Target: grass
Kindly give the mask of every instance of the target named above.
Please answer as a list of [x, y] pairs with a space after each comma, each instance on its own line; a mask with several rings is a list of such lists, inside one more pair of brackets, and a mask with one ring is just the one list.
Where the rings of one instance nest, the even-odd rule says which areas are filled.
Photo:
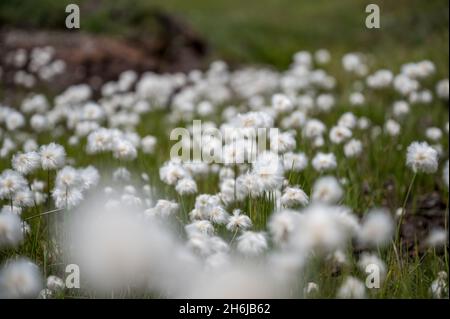
[[[359, 162], [346, 161], [342, 155], [338, 156], [339, 167], [336, 173], [337, 178], [346, 177], [349, 181], [342, 204], [350, 206], [361, 216], [370, 208], [376, 206], [386, 206], [386, 198], [390, 198], [388, 207], [392, 212], [402, 205], [412, 173], [405, 166], [405, 148], [411, 141], [424, 139], [421, 128], [432, 118], [435, 125], [442, 127], [447, 119], [446, 105], [432, 105], [432, 112], [422, 106], [417, 106], [414, 110], [414, 119], [409, 119], [402, 128], [402, 134], [397, 140], [404, 147], [400, 151], [394, 150], [392, 141], [381, 140], [370, 146], [370, 153], [366, 153]], [[444, 270], [448, 272], [447, 255], [443, 256], [430, 249], [425, 255], [412, 257], [404, 252], [401, 258], [401, 266], [390, 247], [380, 252], [389, 270], [385, 285], [380, 289], [369, 292], [371, 297], [380, 298], [426, 298], [430, 297], [428, 289], [438, 271]], [[158, 152], [153, 156], [139, 154], [137, 160], [127, 166], [135, 172], [145, 172], [149, 174], [151, 183], [157, 191], [156, 198], [172, 198], [180, 203], [180, 198], [171, 187], [167, 187], [159, 180], [158, 169], [168, 157], [169, 144], [164, 112], [154, 112], [145, 117], [138, 128], [138, 133], [142, 136], [151, 134], [157, 137], [159, 145]], [[4, 260], [17, 254], [30, 257], [43, 267], [46, 262], [47, 272], [64, 276], [63, 269], [52, 260], [44, 259], [45, 253], [44, 249], [48, 249], [46, 242], [46, 219], [36, 218], [29, 221], [33, 230], [30, 237], [26, 239], [25, 244], [14, 250], [0, 250], [0, 260]], [[351, 260], [349, 266], [342, 270], [340, 275], [332, 277], [327, 264], [315, 265], [306, 269], [312, 269], [307, 278], [318, 283], [322, 288], [319, 297], [326, 298], [334, 296], [336, 288], [347, 274], [355, 274], [353, 265], [355, 261]], [[266, 222], [273, 210], [273, 201], [268, 194], [261, 198], [250, 198], [239, 206], [251, 217], [257, 230], [265, 230]], [[67, 145], [67, 138], [64, 134], [55, 141], [66, 147], [69, 157], [74, 159], [78, 166], [93, 165], [105, 172], [118, 163], [109, 156], [86, 156], [82, 146], [74, 147]], [[418, 195], [427, 193], [435, 188], [441, 193], [448, 206], [447, 192], [440, 179], [441, 174], [418, 176], [411, 195], [412, 201], [416, 200]], [[308, 194], [314, 181], [319, 175], [310, 168], [304, 172], [290, 177], [294, 185], [299, 184]], [[199, 193], [214, 193], [217, 189], [217, 176], [206, 176], [199, 184]], [[184, 219], [193, 207], [194, 202], [193, 198], [184, 198], [179, 218]], [[23, 219], [46, 211], [52, 207], [37, 207], [23, 212]], [[47, 133], [36, 136], [39, 144], [43, 144], [56, 140]], [[320, 117], [330, 123], [337, 121], [337, 116], [345, 109]], [[395, 184], [393, 191], [383, 187], [385, 180], [394, 180]], [[10, 167], [9, 159], [1, 159], [0, 164], [1, 169]], [[308, 153], [310, 149], [307, 144], [301, 143], [297, 148]], [[45, 171], [29, 178], [46, 179]], [[380, 112], [384, 112], [382, 104], [371, 106]], [[443, 141], [444, 150], [448, 150], [448, 141]], [[364, 184], [369, 186], [369, 193], [364, 192]], [[372, 119], [376, 122], [376, 116], [367, 115]], [[363, 140], [365, 136], [354, 136]]]
[[[366, 108], [350, 109], [347, 99], [352, 81], [341, 69], [338, 56], [347, 51], [365, 51], [374, 56], [374, 67], [386, 67], [398, 72], [401, 63], [428, 58], [436, 63], [437, 73], [429, 84], [448, 75], [448, 1], [369, 1], [381, 4], [381, 30], [367, 30], [364, 25], [366, 1], [347, 0], [337, 1], [300, 1], [284, 0], [246, 1], [226, 0], [214, 1], [200, 0], [195, 2], [179, 0], [151, 1], [102, 1], [96, 6], [93, 1], [80, 1], [83, 10], [82, 15], [82, 29], [88, 32], [97, 32], [121, 36], [145, 33], [146, 28], [154, 28], [149, 15], [156, 7], [183, 16], [212, 45], [212, 58], [223, 58], [236, 66], [248, 64], [269, 64], [281, 70], [289, 65], [292, 54], [299, 50], [330, 49], [334, 59], [327, 69], [338, 81], [338, 105], [334, 112], [318, 116], [329, 127], [334, 124], [342, 113], [351, 110], [356, 116], [366, 116], [376, 125], [382, 126], [390, 114], [393, 91], [371, 97]], [[359, 160], [345, 160], [340, 149], [324, 148], [336, 153], [340, 164], [335, 175], [349, 179], [343, 202], [361, 216], [372, 206], [385, 206], [392, 212], [403, 205], [408, 186], [413, 174], [405, 165], [406, 148], [412, 141], [424, 139], [424, 131], [431, 124], [442, 128], [448, 121], [448, 104], [437, 101], [428, 106], [420, 105], [414, 107], [411, 115], [403, 122], [401, 135], [395, 138], [382, 137], [373, 142], [365, 134], [356, 133], [355, 137], [365, 142], [366, 154]], [[447, 248], [444, 256], [431, 249], [421, 256], [400, 252], [400, 260], [391, 246], [379, 252], [388, 267], [387, 279], [381, 289], [370, 291], [370, 298], [430, 298], [429, 287], [439, 271], [449, 271]], [[160, 181], [158, 169], [168, 158], [171, 143], [168, 139], [170, 127], [164, 111], [154, 111], [143, 118], [136, 130], [141, 135], [153, 134], [158, 140], [158, 151], [153, 157], [139, 153], [137, 160], [127, 166], [134, 171], [148, 173], [157, 193], [156, 197], [171, 198], [181, 201], [175, 191]], [[2, 1], [0, 5], [0, 23], [9, 26], [60, 28], [64, 20], [63, 11], [65, 1], [41, 0], [38, 7], [32, 0]], [[23, 245], [13, 250], [0, 250], [0, 262], [16, 254], [28, 256], [51, 273], [63, 276], [62, 268], [45, 258], [47, 248], [45, 219], [36, 218], [29, 221], [33, 230]], [[349, 265], [333, 276], [327, 264], [313, 260], [314, 267], [307, 267], [308, 273], [303, 274], [310, 281], [317, 282], [322, 290], [318, 297], [332, 298], [346, 274], [354, 274], [356, 260], [350, 259]], [[109, 156], [85, 156], [82, 145], [74, 147], [67, 144], [68, 135], [55, 137], [49, 133], [36, 135], [39, 145], [54, 141], [65, 145], [68, 155], [80, 166], [91, 164], [105, 171], [118, 164]], [[266, 222], [273, 210], [274, 203], [270, 193], [260, 198], [249, 198], [239, 206], [252, 217], [256, 229], [265, 230]], [[448, 191], [441, 180], [441, 174], [418, 176], [412, 188], [409, 207], [413, 207], [419, 196], [437, 190], [448, 207]], [[298, 184], [308, 193], [319, 174], [309, 169], [289, 177], [293, 184]], [[198, 182], [199, 193], [215, 193], [217, 189], [217, 176], [211, 175]], [[184, 198], [180, 217], [185, 218], [194, 205], [193, 198]], [[53, 207], [35, 207], [24, 212], [24, 218], [39, 214]], [[308, 142], [300, 141], [297, 147], [311, 158], [314, 152]], [[0, 170], [10, 167], [10, 158], [0, 159]], [[445, 154], [440, 164], [448, 157], [448, 140], [441, 140]], [[46, 179], [45, 171], [29, 178]], [[393, 181], [393, 190], [385, 187], [386, 181]], [[119, 13], [126, 8], [126, 14]]]

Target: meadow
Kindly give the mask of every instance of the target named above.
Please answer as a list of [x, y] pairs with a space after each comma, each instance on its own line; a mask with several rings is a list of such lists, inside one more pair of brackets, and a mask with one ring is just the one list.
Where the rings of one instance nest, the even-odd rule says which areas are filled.
[[[10, 52], [6, 59], [17, 68], [17, 88], [4, 87], [0, 92], [0, 197], [3, 203], [0, 217], [0, 297], [9, 298], [196, 298], [448, 298], [448, 2], [382, 1], [382, 29], [368, 31], [364, 26], [364, 5], [357, 1], [261, 1], [257, 2], [209, 1], [188, 2], [171, 0], [155, 4], [160, 8], [183, 15], [208, 41], [212, 49], [206, 69], [174, 74], [123, 72], [118, 79], [104, 84], [99, 95], [86, 84], [74, 85], [53, 96], [28, 87], [27, 77], [18, 71], [25, 69], [40, 82], [43, 70], [58, 71], [49, 47], [27, 52]], [[142, 0], [126, 6], [124, 0], [93, 8], [82, 23], [87, 32], [127, 36], [151, 25], [144, 13], [156, 6]], [[201, 140], [193, 139], [187, 149], [222, 150], [213, 163], [183, 161], [170, 156], [171, 148], [179, 141], [169, 139], [173, 128], [192, 129], [194, 119], [202, 121]], [[53, 27], [61, 22], [57, 12], [64, 2], [46, 1], [27, 22], [32, 27]], [[0, 5], [0, 22], [19, 26], [32, 2], [24, 1], [20, 11], [9, 1]], [[278, 128], [278, 135], [270, 136], [265, 151], [255, 150], [245, 139], [256, 129]], [[71, 263], [80, 266], [80, 288], [68, 287], [66, 267]], [[218, 140], [211, 132], [233, 130], [232, 139]], [[256, 160], [236, 162], [249, 153], [256, 152]], [[21, 93], [12, 100], [6, 98], [8, 89]], [[127, 7], [127, 14], [107, 18]]]

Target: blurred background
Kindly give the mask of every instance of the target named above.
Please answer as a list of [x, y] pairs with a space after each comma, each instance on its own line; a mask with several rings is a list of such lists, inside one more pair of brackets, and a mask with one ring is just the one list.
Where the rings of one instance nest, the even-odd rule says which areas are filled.
[[[74, 83], [87, 82], [95, 88], [126, 70], [166, 72], [186, 71], [197, 68], [203, 68], [213, 59], [223, 59], [234, 68], [246, 64], [265, 64], [281, 70], [289, 65], [293, 54], [300, 50], [328, 49], [333, 56], [340, 56], [346, 52], [360, 51], [374, 55], [379, 66], [398, 69], [401, 63], [426, 59], [432, 59], [443, 73], [448, 69], [449, 32], [449, 2], [445, 0], [383, 0], [342, 0], [338, 1], [322, 0], [307, 1], [299, 0], [260, 0], [256, 1], [228, 0], [113, 0], [1, 0], [0, 5], [0, 51], [3, 86], [14, 86], [14, 79], [7, 60], [8, 52], [22, 48], [28, 49], [49, 45], [53, 47], [55, 58], [63, 60], [67, 64], [63, 75], [52, 83], [53, 88], [63, 87]], [[70, 3], [79, 4], [81, 12], [81, 30], [69, 30], [65, 28], [65, 6]], [[381, 29], [367, 29], [365, 25], [365, 7], [370, 3], [379, 4], [381, 12]]]

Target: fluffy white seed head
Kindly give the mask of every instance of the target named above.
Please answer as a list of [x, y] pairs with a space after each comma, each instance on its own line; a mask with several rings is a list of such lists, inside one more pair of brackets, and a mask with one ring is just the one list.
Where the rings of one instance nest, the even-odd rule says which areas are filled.
[[309, 199], [307, 195], [303, 190], [298, 187], [286, 187], [288, 188], [284, 189], [283, 194], [281, 198], [281, 204], [285, 207], [290, 207], [299, 206], [297, 205], [305, 206], [309, 203]]
[[359, 241], [364, 245], [376, 247], [382, 246], [386, 244], [391, 240], [393, 233], [394, 229], [394, 225], [393, 220], [391, 216], [388, 211], [380, 209], [373, 209], [367, 213], [367, 214], [364, 218], [358, 237]]
[[343, 195], [343, 190], [336, 178], [332, 176], [326, 176], [318, 179], [314, 184], [312, 194], [312, 200], [315, 202], [320, 202], [330, 204], [337, 204], [341, 199]]
[[312, 165], [316, 171], [321, 172], [335, 169], [337, 166], [336, 158], [334, 154], [332, 153], [324, 153], [320, 152], [315, 155], [315, 156], [312, 161]]
[[265, 236], [263, 233], [259, 233], [251, 231], [246, 231], [237, 239], [237, 250], [241, 253], [247, 256], [255, 256], [260, 254], [265, 251], [268, 247], [267, 241]]
[[36, 170], [40, 165], [41, 161], [40, 162], [40, 157], [38, 153], [34, 151], [30, 151], [32, 152], [22, 153], [18, 153], [13, 156], [12, 161], [12, 167], [18, 172], [25, 175], [30, 173]]
[[15, 247], [20, 244], [23, 239], [22, 222], [17, 214], [10, 212], [1, 210], [3, 211], [0, 214], [0, 247]]
[[239, 210], [234, 210], [232, 215], [229, 219], [229, 221], [227, 225], [226, 226], [227, 229], [234, 232], [234, 231], [241, 230], [245, 230], [251, 227], [252, 225], [251, 219], [246, 215], [245, 215]]
[[425, 142], [414, 142], [407, 148], [406, 163], [415, 173], [423, 172], [426, 173], [433, 173], [437, 171], [438, 165], [438, 154], [436, 150]]
[[352, 276], [346, 278], [340, 287], [337, 294], [337, 297], [343, 299], [362, 299], [366, 298], [365, 286], [361, 281], [354, 277], [350, 277]]
[[55, 143], [49, 143], [51, 144], [41, 146], [39, 154], [40, 154], [42, 168], [45, 170], [54, 170], [62, 167], [65, 163], [66, 153], [63, 146], [59, 145]]
[[38, 267], [28, 259], [22, 258], [15, 260], [9, 260], [3, 267], [0, 272], [0, 298], [36, 298], [42, 288], [42, 278]]
[[362, 143], [360, 140], [354, 139], [352, 139], [346, 143], [344, 147], [344, 153], [346, 157], [351, 158], [359, 156], [361, 153], [363, 148]]

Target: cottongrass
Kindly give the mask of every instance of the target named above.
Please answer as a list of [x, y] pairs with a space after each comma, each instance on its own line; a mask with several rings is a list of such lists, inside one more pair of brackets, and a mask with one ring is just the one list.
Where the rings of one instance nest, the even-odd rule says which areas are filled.
[[16, 299], [17, 298], [35, 298], [42, 288], [43, 282], [38, 266], [33, 263], [30, 260], [23, 258], [15, 260], [9, 260], [0, 271], [0, 298]]
[[[245, 68], [233, 71], [223, 61], [216, 61], [205, 71], [171, 74], [123, 72], [118, 80], [103, 84], [98, 100], [89, 84], [71, 86], [51, 100], [37, 94], [28, 96], [17, 108], [0, 105], [0, 158], [4, 167], [0, 175], [0, 249], [5, 252], [4, 265], [0, 273], [0, 290], [3, 298], [56, 298], [76, 295], [110, 297], [238, 298], [309, 297], [334, 296], [341, 298], [408, 296], [415, 292], [422, 297], [445, 297], [449, 289], [444, 285], [446, 265], [440, 254], [448, 244], [447, 225], [430, 228], [413, 248], [428, 250], [423, 258], [435, 264], [426, 270], [404, 251], [403, 227], [406, 219], [415, 216], [419, 192], [448, 193], [448, 146], [444, 138], [449, 126], [438, 107], [448, 100], [448, 79], [436, 78], [442, 71], [429, 60], [405, 63], [398, 72], [384, 68], [374, 69], [371, 60], [361, 52], [349, 52], [341, 58], [342, 73], [335, 77], [319, 65], [326, 65], [333, 58], [327, 50], [313, 52], [301, 51], [294, 54], [290, 68], [281, 73], [267, 68]], [[212, 163], [168, 157], [170, 128], [184, 125], [192, 138], [180, 144], [190, 152], [198, 148], [204, 155], [219, 150]], [[82, 268], [81, 290], [75, 293], [65, 286], [62, 266], [70, 259]], [[380, 271], [380, 291], [368, 290], [364, 283], [365, 269], [375, 265]], [[261, 149], [247, 140], [252, 131], [262, 129], [279, 129], [268, 134], [265, 147]], [[38, 49], [32, 54], [33, 68], [51, 67], [36, 62], [41, 55], [46, 61], [52, 52]], [[37, 80], [17, 71], [17, 84], [28, 86]], [[413, 121], [422, 108], [429, 112], [426, 123]], [[202, 129], [199, 136], [190, 122], [197, 118], [202, 119]], [[27, 53], [16, 51], [18, 65], [22, 65]], [[19, 256], [38, 256], [35, 264]], [[435, 278], [433, 282], [423, 276], [429, 269]], [[48, 142], [50, 132], [56, 141]], [[223, 140], [213, 133], [225, 134]], [[377, 108], [379, 99], [385, 108]]]

